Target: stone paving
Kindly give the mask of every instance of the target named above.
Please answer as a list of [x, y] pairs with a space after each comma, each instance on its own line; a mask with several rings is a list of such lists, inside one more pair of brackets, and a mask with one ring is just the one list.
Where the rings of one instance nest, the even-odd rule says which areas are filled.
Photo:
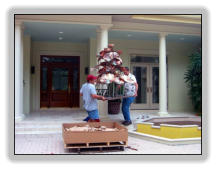
[[[86, 117], [86, 113], [82, 111], [76, 110], [75, 112], [70, 109], [48, 109], [33, 113], [20, 122], [16, 122], [15, 129], [15, 154], [77, 154], [77, 151], [70, 151], [64, 150], [63, 142], [61, 132], [61, 124], [69, 122], [71, 123], [76, 122], [80, 122]], [[100, 152], [96, 150], [92, 151], [81, 151], [81, 154], [145, 154], [201, 154], [201, 144], [178, 145], [174, 146], [167, 145], [160, 143], [145, 140], [128, 136], [128, 146], [132, 148], [127, 148], [123, 151], [117, 150], [109, 150]], [[136, 121], [136, 118], [141, 115], [158, 116], [157, 112], [153, 111], [144, 111], [146, 112], [135, 110], [137, 111], [131, 111], [131, 115], [132, 121]], [[108, 118], [102, 118], [102, 121], [115, 121], [120, 122], [124, 119], [121, 113], [120, 113], [116, 115], [108, 115]], [[194, 114], [182, 113], [170, 113], [170, 116], [174, 117], [177, 116], [189, 116], [193, 118]], [[127, 130], [133, 130], [134, 126], [130, 125]]]
[[[128, 146], [131, 148], [125, 148], [125, 150], [121, 151], [117, 149], [100, 151], [96, 149], [90, 150], [92, 149], [82, 151], [81, 149], [80, 155], [81, 154], [201, 154], [201, 144], [180, 145], [172, 146], [167, 145], [150, 141], [143, 140], [129, 136], [128, 141]], [[53, 134], [45, 135], [47, 134], [39, 135], [34, 135], [26, 134], [28, 135], [17, 134], [19, 135], [15, 135], [15, 154], [79, 154], [75, 150], [73, 151], [64, 150], [62, 136], [61, 134]]]

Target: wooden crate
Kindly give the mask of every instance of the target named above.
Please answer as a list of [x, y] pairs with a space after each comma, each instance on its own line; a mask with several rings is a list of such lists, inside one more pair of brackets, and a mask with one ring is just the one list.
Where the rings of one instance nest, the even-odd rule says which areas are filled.
[[[127, 146], [128, 138], [128, 131], [127, 129], [116, 122], [94, 122], [96, 123], [90, 122], [92, 123], [66, 123], [62, 124], [62, 134], [64, 142], [64, 147], [69, 149], [70, 148], [85, 148], [104, 147], [112, 147], [123, 146]], [[79, 126], [81, 127], [86, 125], [88, 125], [92, 127], [96, 127], [105, 126], [109, 128], [117, 128], [120, 130], [118, 131], [66, 131], [65, 128], [70, 128], [74, 126]]]

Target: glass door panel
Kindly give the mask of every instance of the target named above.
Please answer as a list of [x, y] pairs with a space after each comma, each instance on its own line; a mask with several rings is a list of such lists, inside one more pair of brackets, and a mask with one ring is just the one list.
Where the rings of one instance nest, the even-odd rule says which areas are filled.
[[41, 92], [41, 102], [42, 102], [41, 106], [44, 107], [47, 105], [48, 105], [49, 101], [48, 85], [48, 68], [44, 66], [41, 68], [41, 90], [40, 88]]
[[47, 78], [47, 67], [42, 67], [42, 91], [46, 91], [47, 89], [47, 81], [48, 83]]
[[139, 88], [138, 89], [137, 96], [134, 103], [131, 106], [132, 109], [158, 109], [159, 107], [159, 69], [158, 64], [148, 64], [134, 63], [136, 64], [132, 64], [131, 71], [132, 69], [132, 74], [136, 77]]
[[67, 91], [68, 89], [68, 72], [69, 72], [67, 68], [53, 68], [52, 73], [52, 90], [54, 91], [58, 90], [56, 91]]
[[150, 65], [150, 71], [151, 69], [150, 74], [151, 80], [150, 87], [151, 97], [150, 95], [151, 99], [150, 104], [151, 109], [159, 109], [159, 66], [157, 65]]
[[78, 99], [80, 94], [79, 91], [79, 84], [80, 86], [79, 79], [79, 67], [73, 67], [72, 69], [71, 76], [72, 74], [71, 79], [71, 83], [70, 87], [71, 91], [70, 90], [71, 94], [71, 103], [72, 107], [79, 107], [79, 99]]
[[51, 83], [50, 100], [50, 106], [53, 107], [68, 107], [69, 105], [69, 95], [68, 91], [69, 87], [69, 68], [66, 67], [62, 65], [60, 67], [60, 65], [58, 66], [53, 66], [49, 69], [51, 69]]
[[72, 77], [72, 90], [77, 91], [75, 90], [79, 90], [79, 79], [78, 75], [79, 77], [79, 72], [78, 68], [73, 68]]
[[147, 102], [147, 95], [146, 91], [147, 87], [147, 67], [134, 67], [133, 69], [133, 73], [137, 80], [138, 86], [140, 86], [140, 90], [138, 90], [138, 92], [137, 96], [135, 100], [135, 103], [142, 103], [146, 104]]
[[159, 67], [152, 67], [152, 103], [159, 103]]
[[136, 78], [139, 88], [137, 93], [137, 97], [135, 99], [134, 104], [131, 105], [131, 108], [134, 109], [147, 109], [149, 106], [149, 95], [148, 91], [149, 77], [148, 79], [149, 73], [149, 69], [147, 65], [143, 65], [136, 64], [132, 65], [132, 73]]

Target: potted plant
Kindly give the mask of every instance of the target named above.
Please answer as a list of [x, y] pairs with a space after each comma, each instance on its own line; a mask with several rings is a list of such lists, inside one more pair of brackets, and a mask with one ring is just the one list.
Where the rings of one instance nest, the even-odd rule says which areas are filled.
[[199, 49], [199, 50], [193, 53], [189, 56], [190, 62], [185, 73], [185, 77], [184, 78], [188, 88], [189, 88], [189, 92], [188, 93], [192, 101], [195, 111], [197, 111], [198, 114], [201, 115], [202, 107], [202, 60], [201, 49]]
[[117, 99], [113, 100], [108, 100], [108, 113], [111, 114], [117, 114], [121, 111], [120, 110], [121, 99]]

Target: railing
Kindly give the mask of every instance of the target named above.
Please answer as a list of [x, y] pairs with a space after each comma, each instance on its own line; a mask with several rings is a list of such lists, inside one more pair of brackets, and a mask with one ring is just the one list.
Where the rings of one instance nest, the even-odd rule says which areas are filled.
[[97, 95], [103, 96], [110, 100], [115, 99], [116, 99], [120, 98], [125, 97], [124, 89], [124, 85], [120, 85], [113, 83], [109, 83], [111, 84], [97, 84], [96, 87]]

